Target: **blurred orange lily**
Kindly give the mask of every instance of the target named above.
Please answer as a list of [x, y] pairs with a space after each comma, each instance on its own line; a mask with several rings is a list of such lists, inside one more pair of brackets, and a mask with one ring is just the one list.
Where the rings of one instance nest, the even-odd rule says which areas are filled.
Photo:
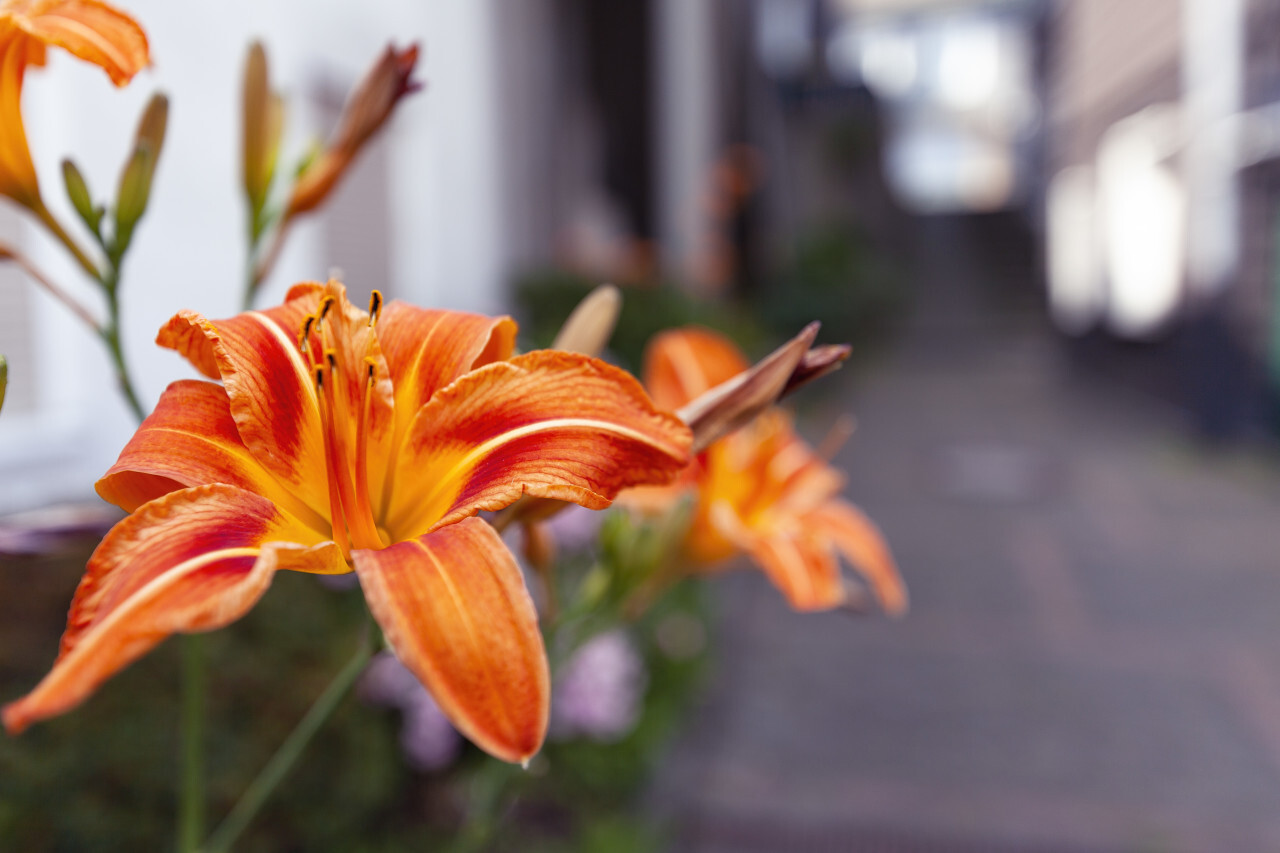
[[[689, 562], [702, 569], [713, 568], [738, 553], [749, 554], [797, 610], [823, 610], [848, 602], [849, 590], [840, 572], [838, 554], [860, 569], [885, 611], [896, 614], [906, 610], [906, 593], [890, 553], [878, 529], [860, 510], [838, 496], [845, 478], [793, 432], [789, 416], [773, 407], [744, 427], [716, 441], [699, 454], [679, 482], [670, 487], [637, 489], [629, 502], [642, 508], [668, 505], [686, 495], [694, 496], [693, 519], [682, 546]], [[671, 330], [656, 337], [646, 352], [645, 384], [658, 407], [674, 410], [748, 368], [746, 360], [728, 340], [703, 328]]]
[[38, 209], [42, 206], [36, 174], [29, 151], [20, 109], [21, 91], [26, 67], [44, 65], [47, 45], [60, 46], [78, 57], [101, 67], [116, 86], [123, 86], [140, 70], [149, 64], [148, 42], [144, 31], [132, 17], [99, 0], [0, 0], [0, 193], [25, 206]]
[[507, 761], [523, 761], [538, 750], [545, 734], [549, 699], [548, 666], [534, 607], [512, 555], [478, 511], [503, 508], [526, 493], [603, 509], [623, 487], [668, 481], [688, 462], [689, 430], [675, 417], [657, 410], [633, 377], [594, 358], [542, 350], [513, 357], [514, 321], [391, 303], [383, 311], [376, 291], [368, 314], [350, 305], [341, 284], [297, 284], [282, 306], [212, 322], [193, 312], [178, 313], [160, 332], [157, 343], [176, 350], [216, 383], [190, 380], [173, 383], [97, 487], [103, 498], [133, 513], [110, 531], [91, 559], [52, 670], [30, 694], [4, 708], [3, 721], [11, 732], [76, 706], [104, 680], [172, 633], [212, 630], [247, 613], [280, 569], [319, 573], [356, 572], [373, 615], [399, 658], [423, 682], [455, 725], [483, 749]]

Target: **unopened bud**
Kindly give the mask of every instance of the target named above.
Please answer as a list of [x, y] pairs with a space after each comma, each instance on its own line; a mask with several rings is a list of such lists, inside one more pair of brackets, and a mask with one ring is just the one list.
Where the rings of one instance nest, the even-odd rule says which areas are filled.
[[62, 165], [63, 177], [67, 195], [78, 215], [93, 232], [98, 232], [103, 211], [100, 207], [95, 209], [86, 181], [77, 166], [69, 159], [64, 159]]
[[250, 46], [245, 65], [242, 93], [242, 119], [243, 141], [242, 159], [243, 183], [254, 217], [255, 228], [260, 226], [261, 215], [275, 172], [283, 126], [283, 102], [279, 95], [271, 91], [267, 56], [262, 43], [256, 41]]
[[168, 98], [162, 94], [156, 94], [149, 102], [138, 125], [133, 152], [121, 175], [115, 212], [114, 252], [122, 256], [131, 241], [134, 228], [146, 209], [149, 199], [153, 177], [164, 142], [167, 124]]
[[574, 309], [564, 323], [551, 346], [552, 349], [597, 356], [603, 351], [612, 335], [621, 309], [622, 297], [618, 288], [611, 284], [602, 284], [589, 293]]
[[8, 371], [6, 358], [0, 354], [0, 409], [2, 409], [7, 388]]
[[339, 121], [338, 127], [330, 142], [301, 173], [289, 199], [285, 214], [286, 218], [311, 210], [322, 203], [349, 167], [366, 142], [384, 125], [397, 104], [404, 96], [420, 89], [421, 84], [411, 79], [418, 57], [417, 44], [399, 52], [389, 45], [349, 98]]
[[692, 429], [694, 437], [692, 453], [699, 453], [716, 440], [746, 424], [774, 404], [783, 396], [806, 382], [832, 371], [849, 355], [849, 347], [839, 345], [809, 349], [821, 325], [815, 321], [807, 326], [801, 333], [749, 369], [712, 388], [687, 404], [676, 413]]
[[783, 397], [811, 381], [839, 369], [842, 363], [849, 358], [853, 348], [847, 344], [816, 346], [804, 354], [789, 379], [782, 393]]

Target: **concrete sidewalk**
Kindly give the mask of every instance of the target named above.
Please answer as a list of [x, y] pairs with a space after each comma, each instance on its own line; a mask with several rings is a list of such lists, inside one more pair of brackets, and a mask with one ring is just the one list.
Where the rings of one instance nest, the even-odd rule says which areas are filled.
[[860, 427], [836, 463], [851, 475], [847, 494], [881, 524], [912, 590], [912, 612], [901, 622], [836, 614], [794, 615], [757, 572], [725, 578], [720, 667], [708, 701], [657, 782], [657, 801], [682, 829], [682, 849], [701, 851], [1280, 851], [1280, 473], [1261, 454], [1207, 454], [1182, 438], [1175, 413], [1146, 399], [1069, 376], [1058, 344], [1032, 312], [979, 311], [970, 303], [962, 311], [936, 305], [916, 314], [907, 335], [881, 368], [858, 379], [850, 399], [828, 401], [831, 412], [853, 409]]

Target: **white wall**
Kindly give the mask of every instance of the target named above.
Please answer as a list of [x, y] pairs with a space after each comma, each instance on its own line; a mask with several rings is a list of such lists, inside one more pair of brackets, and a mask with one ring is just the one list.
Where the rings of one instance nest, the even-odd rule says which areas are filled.
[[[295, 162], [315, 128], [305, 97], [318, 77], [354, 82], [388, 40], [423, 43], [418, 76], [428, 87], [404, 103], [389, 135], [393, 215], [391, 282], [352, 284], [360, 297], [375, 285], [422, 305], [500, 311], [505, 252], [500, 213], [493, 2], [369, 0], [361, 4], [288, 0], [188, 5], [154, 0], [122, 0], [148, 31], [155, 65], [124, 90], [115, 90], [100, 71], [51, 48], [49, 66], [29, 72], [23, 101], [27, 128], [46, 200], [68, 223], [74, 218], [63, 198], [59, 162], [68, 154], [78, 162], [97, 199], [112, 196], [137, 115], [152, 92], [161, 89], [171, 96], [169, 133], [147, 217], [141, 223], [126, 267], [123, 293], [126, 349], [144, 405], [151, 406], [169, 381], [193, 374], [176, 355], [153, 346], [154, 332], [177, 310], [190, 307], [216, 318], [237, 311], [244, 263], [244, 218], [239, 187], [239, 91], [243, 57], [249, 40], [260, 36], [267, 44], [273, 79], [290, 105], [283, 165]], [[35, 414], [0, 414], [0, 512], [92, 496], [92, 483], [113, 461], [135, 425], [114, 391], [106, 352], [63, 308], [42, 295], [32, 300], [38, 339], [39, 403]], [[298, 227], [267, 292], [276, 299], [293, 280], [326, 276], [317, 264], [319, 227]], [[44, 237], [28, 227], [22, 239], [28, 251], [52, 276], [97, 306], [91, 287]]]

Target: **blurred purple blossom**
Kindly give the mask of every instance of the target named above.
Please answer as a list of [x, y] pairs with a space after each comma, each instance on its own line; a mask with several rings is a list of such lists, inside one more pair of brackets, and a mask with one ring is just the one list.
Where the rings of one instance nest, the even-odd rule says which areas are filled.
[[571, 505], [550, 518], [546, 523], [554, 541], [561, 550], [568, 552], [580, 551], [595, 543], [606, 513], [575, 505]]
[[430, 694], [405, 666], [391, 652], [382, 652], [373, 659], [362, 676], [359, 687], [359, 695], [366, 703], [398, 708], [402, 712], [401, 747], [410, 765], [423, 772], [443, 769], [456, 759], [462, 749], [462, 740]]
[[592, 638], [571, 656], [557, 677], [554, 685], [551, 715], [551, 734], [559, 740], [581, 736], [604, 741], [619, 740], [633, 730], [640, 716], [647, 678], [642, 659], [624, 631], [616, 630]]

